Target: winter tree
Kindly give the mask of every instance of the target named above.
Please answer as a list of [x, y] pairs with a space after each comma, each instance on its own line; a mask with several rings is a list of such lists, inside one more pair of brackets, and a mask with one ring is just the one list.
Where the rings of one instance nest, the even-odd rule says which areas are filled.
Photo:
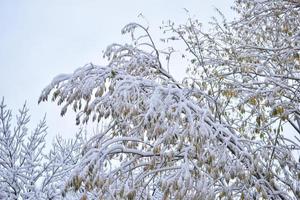
[[[210, 26], [211, 30], [204, 32], [198, 19], [189, 18], [186, 24], [165, 23], [162, 28], [166, 34], [162, 40], [169, 48], [160, 49], [151, 36], [148, 28], [136, 23], [131, 23], [123, 28], [122, 33], [130, 33], [132, 37], [132, 44], [111, 44], [103, 55], [109, 60], [106, 66], [90, 64], [78, 69], [74, 73], [59, 75], [43, 91], [39, 101], [46, 101], [50, 95], [59, 105], [63, 104], [61, 115], [64, 115], [68, 108], [72, 106], [77, 115], [76, 122], [103, 121], [107, 122], [107, 128], [88, 141], [84, 152], [84, 156], [78, 167], [74, 170], [66, 188], [77, 190], [82, 187], [86, 191], [97, 191], [99, 199], [287, 199], [300, 199], [300, 164], [298, 159], [300, 147], [299, 92], [300, 68], [300, 2], [296, 0], [237, 0], [233, 8], [237, 15], [236, 20], [228, 21], [221, 13], [221, 20], [214, 19]], [[175, 80], [168, 70], [172, 52], [178, 52], [175, 46], [179, 43], [185, 44], [185, 50], [180, 50], [183, 59], [187, 61], [187, 74], [182, 82]], [[288, 122], [299, 135], [291, 136], [286, 128]]]
[[[45, 140], [47, 128], [45, 118], [43, 118], [33, 131], [29, 131], [28, 126], [30, 119], [26, 105], [24, 105], [17, 115], [15, 120], [13, 120], [12, 112], [7, 108], [3, 98], [0, 104], [0, 199], [18, 200], [27, 199], [62, 199], [62, 194], [68, 175], [78, 161], [81, 156], [81, 150], [84, 139], [82, 134], [77, 134], [75, 139], [71, 140], [67, 140], [57, 137], [49, 153], [45, 152], [46, 143]], [[69, 199], [78, 199], [73, 194]], [[15, 122], [14, 126], [11, 125]]]

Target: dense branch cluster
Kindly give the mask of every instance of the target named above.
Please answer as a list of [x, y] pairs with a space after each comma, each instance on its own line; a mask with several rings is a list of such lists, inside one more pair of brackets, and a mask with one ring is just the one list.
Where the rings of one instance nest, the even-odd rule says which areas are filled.
[[[84, 149], [84, 156], [78, 167], [74, 170], [66, 188], [96, 193], [100, 199], [214, 199], [218, 198], [231, 199], [300, 199], [300, 164], [296, 155], [300, 148], [299, 134], [292, 141], [283, 129], [288, 121], [300, 135], [299, 116], [299, 71], [300, 3], [296, 1], [254, 1], [237, 1], [234, 8], [240, 17], [229, 23], [225, 19], [212, 21], [212, 31], [207, 33], [203, 31], [198, 20], [189, 19], [187, 23], [177, 26], [173, 23], [165, 24], [163, 28], [170, 36], [166, 41], [181, 41], [187, 47], [182, 56], [190, 61], [188, 69], [189, 74], [182, 83], [175, 80], [163, 64], [162, 59], [166, 55], [157, 48], [147, 28], [135, 23], [128, 24], [121, 32], [132, 34], [133, 44], [114, 44], [108, 47], [104, 55], [109, 61], [106, 67], [90, 64], [78, 69], [73, 73], [56, 77], [43, 91], [39, 101], [46, 101], [51, 93], [52, 99], [63, 105], [62, 116], [70, 106], [77, 112], [77, 123], [92, 121], [103, 121], [107, 124], [105, 129], [89, 140]], [[134, 33], [138, 29], [144, 32], [137, 37]], [[167, 54], [166, 59], [171, 59]]]
[[[35, 129], [29, 132], [28, 125], [30, 118], [26, 105], [23, 106], [16, 117], [16, 125], [12, 128], [12, 113], [5, 104], [3, 99], [0, 104], [0, 199], [10, 199], [14, 200], [21, 199], [61, 199], [61, 195], [63, 191], [66, 180], [70, 172], [79, 160], [81, 149], [84, 143], [82, 133], [78, 134], [74, 140], [68, 141], [58, 137], [54, 143], [49, 153], [44, 152], [46, 144], [45, 139], [47, 128], [45, 118], [39, 123]], [[72, 195], [72, 199], [76, 199], [76, 195]]]

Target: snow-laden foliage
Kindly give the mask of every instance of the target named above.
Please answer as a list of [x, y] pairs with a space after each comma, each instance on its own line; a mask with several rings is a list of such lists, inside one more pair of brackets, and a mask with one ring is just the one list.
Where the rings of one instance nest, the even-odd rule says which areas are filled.
[[240, 132], [255, 132], [263, 138], [272, 130], [271, 124], [280, 120], [288, 120], [297, 130], [297, 125], [293, 123], [294, 118], [298, 119], [300, 114], [299, 105], [300, 95], [299, 91], [300, 71], [300, 13], [300, 1], [252, 1], [237, 1], [234, 8], [240, 17], [228, 23], [225, 18], [220, 22], [216, 21], [212, 22], [212, 31], [208, 33], [202, 32], [200, 23], [196, 20], [189, 19], [188, 24], [177, 26], [171, 23], [165, 26], [166, 31], [172, 32], [185, 43], [191, 55], [190, 78], [185, 80], [213, 98], [205, 98], [216, 118], [224, 120]]
[[[3, 98], [0, 104], [0, 199], [62, 199], [62, 194], [68, 175], [78, 161], [81, 156], [81, 150], [84, 139], [81, 134], [77, 134], [75, 140], [67, 140], [57, 137], [51, 149], [47, 154], [45, 151], [45, 140], [47, 128], [45, 118], [43, 118], [33, 131], [28, 130], [28, 125], [30, 118], [26, 105], [24, 105], [17, 115], [15, 120], [13, 120], [12, 113], [7, 107]], [[14, 127], [11, 123], [15, 122]], [[72, 199], [76, 199], [74, 195]]]
[[[131, 33], [134, 44], [113, 44], [108, 47], [104, 55], [109, 61], [106, 67], [90, 64], [78, 69], [74, 73], [57, 76], [43, 91], [39, 101], [46, 101], [51, 93], [52, 99], [63, 105], [61, 116], [71, 107], [77, 112], [77, 123], [90, 121], [107, 121], [107, 128], [91, 139], [84, 149], [84, 156], [80, 164], [73, 172], [66, 187], [76, 191], [83, 187], [86, 191], [97, 191], [99, 199], [284, 199], [300, 199], [300, 164], [296, 159], [296, 150], [300, 151], [299, 136], [292, 140], [287, 137], [284, 124], [288, 121], [300, 134], [298, 122], [299, 112], [299, 2], [291, 0], [281, 1], [245, 1], [236, 1], [235, 9], [240, 17], [230, 23], [224, 19], [219, 23], [216, 19], [212, 24], [212, 32], [204, 33], [198, 20], [189, 19], [187, 24], [177, 26], [173, 23], [165, 24], [163, 28], [170, 37], [163, 41], [182, 41], [187, 46], [181, 57], [190, 59], [189, 74], [182, 83], [176, 81], [164, 66], [162, 58], [170, 59], [170, 55], [158, 49], [149, 33], [149, 29], [133, 22], [124, 27], [121, 33]], [[135, 36], [137, 29], [145, 34]]]

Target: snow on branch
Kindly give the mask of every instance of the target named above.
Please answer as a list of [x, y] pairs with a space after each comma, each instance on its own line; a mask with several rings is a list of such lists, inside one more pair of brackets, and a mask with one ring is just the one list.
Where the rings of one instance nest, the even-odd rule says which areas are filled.
[[[62, 116], [70, 106], [77, 112], [77, 123], [87, 123], [89, 119], [98, 120], [106, 119], [108, 123], [108, 128], [92, 139], [85, 148], [83, 160], [73, 173], [67, 187], [74, 188], [76, 192], [83, 186], [88, 191], [97, 190], [102, 198], [110, 199], [127, 197], [129, 199], [149, 197], [162, 198], [172, 197], [190, 199], [195, 198], [212, 199], [225, 196], [249, 198], [254, 198], [258, 195], [268, 198], [288, 199], [288, 190], [285, 189], [283, 177], [278, 177], [273, 170], [281, 168], [280, 160], [290, 158], [290, 151], [283, 146], [281, 150], [261, 142], [256, 142], [243, 137], [223, 121], [215, 120], [208, 106], [203, 102], [197, 100], [200, 94], [195, 95], [194, 89], [178, 83], [161, 67], [158, 56], [152, 51], [148, 52], [131, 45], [124, 45], [114, 44], [109, 46], [105, 54], [109, 59], [109, 63], [106, 67], [90, 64], [78, 69], [72, 74], [55, 79], [42, 93], [39, 101], [46, 101], [51, 93], [53, 100], [57, 100], [58, 105], [63, 103]], [[272, 158], [277, 161], [270, 164], [268, 154], [271, 150], [275, 152]], [[137, 27], [130, 24], [126, 29], [130, 30]], [[295, 175], [289, 174], [285, 178]], [[271, 183], [269, 179], [276, 180]]]
[[[30, 132], [28, 128], [28, 124], [30, 120], [29, 111], [25, 103], [16, 116], [16, 123], [12, 127], [12, 111], [7, 108], [3, 98], [0, 104], [0, 190], [0, 199], [61, 199], [63, 190], [65, 183], [64, 177], [68, 175], [80, 158], [80, 154], [84, 139], [80, 134], [76, 135], [75, 140], [67, 141], [60, 138], [53, 143], [53, 147], [48, 154], [45, 151], [46, 139], [47, 131], [46, 121], [44, 117], [38, 124], [35, 129]], [[71, 198], [76, 199], [76, 194]]]

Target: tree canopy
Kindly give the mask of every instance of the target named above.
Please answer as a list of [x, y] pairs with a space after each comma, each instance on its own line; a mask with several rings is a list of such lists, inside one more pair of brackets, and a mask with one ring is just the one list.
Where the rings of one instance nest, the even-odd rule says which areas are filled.
[[[122, 28], [122, 33], [130, 33], [133, 39], [130, 44], [111, 44], [103, 54], [108, 60], [107, 66], [101, 66], [90, 63], [70, 74], [58, 75], [43, 91], [39, 101], [45, 101], [52, 94], [52, 100], [63, 106], [61, 116], [71, 107], [78, 113], [76, 119], [77, 124], [93, 121], [106, 121], [107, 128], [89, 140], [84, 149], [84, 157], [67, 184], [66, 189], [96, 191], [99, 199], [284, 199], [300, 199], [300, 164], [298, 159], [300, 147], [300, 103], [300, 43], [300, 2], [296, 0], [237, 0], [233, 8], [237, 15], [236, 19], [229, 21], [220, 12], [221, 20], [216, 18], [211, 22], [209, 31], [204, 31], [201, 24], [197, 19], [189, 18], [185, 24], [177, 24], [169, 21], [161, 26], [166, 35], [161, 41], [168, 46], [167, 50], [158, 48], [147, 27], [136, 23], [131, 23]], [[168, 71], [171, 54], [179, 51], [187, 64], [187, 74], [181, 83], [175, 79]], [[286, 128], [289, 123], [298, 135], [291, 135]], [[176, 45], [179, 41], [186, 48], [177, 50]]]

